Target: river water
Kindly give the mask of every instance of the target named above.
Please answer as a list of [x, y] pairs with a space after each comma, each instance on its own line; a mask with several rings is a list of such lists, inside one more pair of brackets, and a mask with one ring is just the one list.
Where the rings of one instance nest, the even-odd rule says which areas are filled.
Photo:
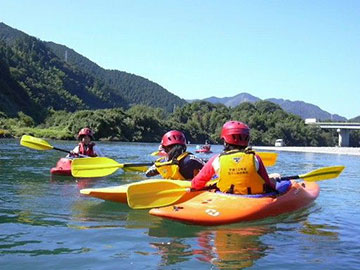
[[[0, 269], [125, 269], [130, 267], [134, 269], [320, 269], [359, 269], [360, 259], [360, 179], [359, 174], [360, 156], [303, 153], [279, 152], [277, 164], [267, 170], [271, 172], [279, 172], [283, 175], [302, 174], [324, 166], [345, 165], [345, 169], [339, 178], [319, 182], [321, 189], [320, 196], [311, 207], [293, 214], [259, 221], [214, 227], [191, 226], [150, 216], [147, 210], [131, 210], [127, 205], [81, 196], [78, 190], [88, 187], [102, 187], [118, 185], [140, 180], [146, 178], [140, 173], [126, 173], [119, 169], [115, 174], [104, 178], [88, 179], [75, 179], [71, 177], [51, 177], [49, 171], [64, 154], [55, 150], [39, 151], [20, 146], [18, 140], [2, 139], [0, 145]], [[149, 154], [157, 149], [158, 144], [132, 143], [98, 142], [105, 155], [121, 163], [128, 162], [147, 162], [155, 159]], [[65, 149], [72, 149], [76, 142], [48, 141], [54, 146]], [[221, 146], [212, 146], [213, 152], [221, 152]], [[195, 145], [189, 145], [189, 151], [195, 151]]]

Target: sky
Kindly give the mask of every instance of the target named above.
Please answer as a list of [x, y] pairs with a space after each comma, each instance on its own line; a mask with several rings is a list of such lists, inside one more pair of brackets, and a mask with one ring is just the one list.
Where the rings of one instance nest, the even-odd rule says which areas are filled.
[[349, 119], [360, 116], [360, 1], [354, 0], [288, 0], [253, 0], [249, 1], [235, 0], [110, 0], [97, 1], [91, 0], [62, 1], [45, 0], [0, 0], [0, 21], [12, 27], [45, 41], [51, 41], [71, 48], [106, 69], [114, 69], [138, 75], [157, 83], [172, 93], [184, 99], [201, 99], [213, 96], [220, 97], [230, 97], [245, 92], [262, 99], [273, 98], [281, 98], [293, 101], [299, 100], [316, 105], [332, 114], [338, 114]]

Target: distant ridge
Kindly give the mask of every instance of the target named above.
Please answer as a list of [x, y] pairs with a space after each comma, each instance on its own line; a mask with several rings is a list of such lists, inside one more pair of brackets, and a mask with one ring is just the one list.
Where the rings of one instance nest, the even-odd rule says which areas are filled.
[[331, 114], [323, 110], [319, 107], [315, 105], [301, 101], [293, 101], [281, 99], [269, 98], [271, 99], [266, 99], [269, 101], [279, 105], [281, 107], [286, 111], [290, 113], [296, 114], [304, 119], [307, 118], [315, 118], [321, 120], [343, 121], [347, 121], [347, 118], [341, 116], [336, 114]]
[[[315, 118], [322, 121], [326, 120], [339, 121], [347, 121], [347, 118], [336, 114], [331, 114], [323, 110], [319, 107], [315, 105], [301, 101], [293, 101], [273, 98], [265, 99], [278, 105], [285, 111], [299, 116], [304, 119], [309, 118]], [[262, 100], [248, 93], [241, 93], [231, 97], [227, 97], [221, 98], [212, 96], [201, 100], [210, 102], [214, 104], [219, 103], [223, 104], [229, 107], [234, 107], [244, 102], [248, 102], [252, 103]], [[188, 102], [192, 102], [190, 99]]]
[[229, 107], [234, 107], [240, 104], [240, 103], [247, 102], [253, 103], [260, 100], [260, 99], [247, 93], [241, 93], [233, 97], [227, 97], [221, 98], [213, 97], [202, 99], [205, 101], [207, 101], [216, 104], [216, 103], [220, 103], [225, 105]]

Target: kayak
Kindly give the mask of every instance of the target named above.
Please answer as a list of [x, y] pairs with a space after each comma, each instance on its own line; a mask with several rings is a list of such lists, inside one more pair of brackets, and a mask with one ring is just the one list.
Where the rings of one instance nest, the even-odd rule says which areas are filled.
[[197, 153], [212, 153], [212, 151], [211, 150], [203, 149], [198, 149], [194, 151]]
[[71, 167], [72, 159], [66, 158], [60, 158], [56, 165], [56, 167], [51, 168], [50, 171], [51, 174], [58, 175], [71, 176]]
[[[80, 189], [80, 193], [87, 196], [93, 197], [104, 200], [110, 201], [127, 204], [127, 192], [129, 184], [125, 184], [123, 185], [100, 188], [92, 188]], [[183, 202], [192, 198], [201, 192], [186, 192], [183, 196], [176, 201], [176, 203]], [[173, 180], [165, 180], [170, 181], [181, 182], [184, 187], [191, 187], [191, 181]], [[164, 181], [164, 179], [152, 179], [148, 180], [144, 180], [137, 183], [146, 183], [150, 184], [159, 181]]]
[[212, 153], [211, 148], [211, 146], [209, 145], [204, 145], [200, 147], [198, 144], [195, 151], [197, 153]]
[[228, 194], [217, 192], [204, 191], [191, 199], [182, 203], [164, 207], [151, 209], [149, 213], [152, 215], [189, 224], [202, 225], [218, 225], [257, 220], [292, 212], [304, 208], [308, 206], [318, 197], [320, 190], [319, 186], [314, 182], [299, 182], [292, 181], [291, 187], [286, 193], [279, 195], [238, 195]]

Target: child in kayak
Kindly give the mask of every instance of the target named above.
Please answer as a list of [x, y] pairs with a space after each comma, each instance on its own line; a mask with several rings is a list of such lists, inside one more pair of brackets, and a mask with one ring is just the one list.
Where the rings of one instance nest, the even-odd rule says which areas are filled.
[[94, 140], [94, 136], [92, 131], [91, 129], [86, 127], [81, 129], [78, 134], [78, 140], [80, 141], [78, 145], [72, 150], [70, 156], [79, 156], [95, 157], [99, 157], [103, 156], [102, 152], [100, 150], [95, 144], [95, 143], [91, 141]]
[[182, 132], [175, 130], [171, 130], [163, 135], [161, 142], [162, 150], [166, 152], [167, 156], [159, 158], [154, 165], [149, 168], [145, 173], [147, 177], [155, 176], [160, 174], [163, 178], [177, 180], [188, 180], [193, 178], [201, 169], [204, 165], [203, 161], [192, 154], [186, 151], [186, 140], [185, 136]]
[[196, 175], [192, 181], [191, 186], [192, 190], [198, 190], [204, 188], [207, 182], [212, 179], [215, 174], [219, 177], [217, 187], [221, 192], [235, 194], [259, 194], [276, 191], [283, 193], [290, 187], [290, 182], [279, 184], [277, 189], [275, 178], [270, 178], [260, 157], [253, 151], [248, 146], [250, 135], [250, 128], [245, 124], [238, 121], [228, 121], [223, 126], [221, 133], [221, 137], [224, 141], [224, 151], [220, 154], [214, 156], [208, 161], [200, 172]]

